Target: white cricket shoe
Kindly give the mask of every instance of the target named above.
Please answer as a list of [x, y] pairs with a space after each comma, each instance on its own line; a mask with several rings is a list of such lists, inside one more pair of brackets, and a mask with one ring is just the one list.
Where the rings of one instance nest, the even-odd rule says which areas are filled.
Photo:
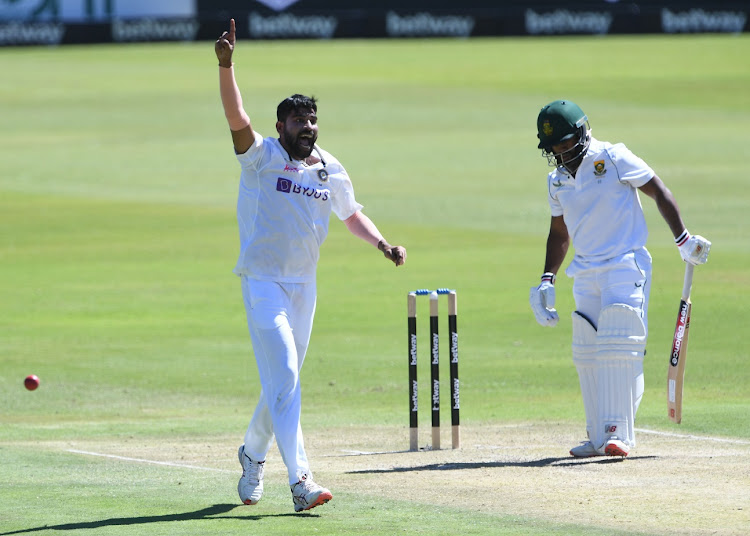
[[605, 454], [601, 451], [596, 449], [590, 441], [585, 441], [587, 442], [582, 442], [579, 446], [573, 447], [570, 451], [570, 455], [574, 457], [581, 458], [586, 458], [591, 457], [602, 456]]
[[295, 512], [299, 512], [304, 510], [308, 510], [317, 506], [325, 503], [332, 499], [332, 495], [329, 490], [320, 486], [304, 474], [302, 479], [291, 487], [293, 498]]
[[618, 439], [616, 436], [611, 436], [607, 441], [605, 445], [604, 451], [607, 456], [617, 456], [626, 457], [630, 451], [630, 447], [626, 444]]
[[263, 494], [263, 481], [264, 461], [257, 462], [250, 459], [244, 452], [244, 444], [239, 447], [238, 454], [239, 461], [243, 468], [243, 472], [238, 484], [238, 493], [242, 502], [247, 505], [254, 505], [259, 502]]

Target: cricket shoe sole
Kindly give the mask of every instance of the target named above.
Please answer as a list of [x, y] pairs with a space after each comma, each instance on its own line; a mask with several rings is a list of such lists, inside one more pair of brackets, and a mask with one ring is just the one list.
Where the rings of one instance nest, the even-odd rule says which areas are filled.
[[630, 447], [623, 442], [615, 438], [610, 438], [606, 443], [604, 451], [607, 456], [614, 456], [625, 457], [629, 455]]
[[295, 512], [305, 511], [326, 503], [332, 499], [332, 493], [327, 489], [317, 484], [305, 476], [301, 480], [291, 487], [293, 498]]

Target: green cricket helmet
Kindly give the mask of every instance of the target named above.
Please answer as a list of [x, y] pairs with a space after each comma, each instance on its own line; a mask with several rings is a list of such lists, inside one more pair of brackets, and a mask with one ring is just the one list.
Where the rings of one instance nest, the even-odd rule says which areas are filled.
[[550, 151], [552, 146], [580, 134], [581, 129], [586, 129], [588, 121], [587, 117], [579, 106], [571, 101], [563, 100], [556, 100], [542, 108], [537, 119], [537, 126], [539, 142], [538, 148]]
[[[569, 172], [574, 172], [590, 144], [589, 125], [587, 117], [578, 105], [568, 100], [557, 100], [548, 104], [541, 109], [537, 119], [537, 126], [539, 142], [538, 147], [547, 159], [550, 166], [555, 167], [561, 167]], [[552, 151], [552, 146], [577, 136], [577, 144], [566, 151], [557, 154]]]

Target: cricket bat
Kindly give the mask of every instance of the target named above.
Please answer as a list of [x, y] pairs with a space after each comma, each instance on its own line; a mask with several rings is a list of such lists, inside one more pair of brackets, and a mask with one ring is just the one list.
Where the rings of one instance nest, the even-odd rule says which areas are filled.
[[690, 298], [693, 277], [694, 265], [686, 263], [683, 288], [677, 318], [670, 357], [669, 356], [667, 398], [668, 416], [670, 420], [678, 424], [682, 421], [682, 401], [685, 365], [688, 345], [688, 339], [692, 304]]

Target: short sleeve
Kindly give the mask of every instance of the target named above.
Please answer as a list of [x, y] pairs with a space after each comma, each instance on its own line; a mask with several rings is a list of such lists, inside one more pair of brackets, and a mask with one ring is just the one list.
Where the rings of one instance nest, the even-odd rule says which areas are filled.
[[346, 220], [356, 212], [360, 210], [364, 207], [356, 201], [352, 183], [345, 169], [341, 166], [341, 172], [336, 174], [337, 178], [332, 203], [332, 210], [341, 221]]
[[553, 190], [551, 185], [554, 178], [552, 173], [548, 175], [547, 183], [548, 189], [548, 202], [550, 207], [551, 217], [563, 216], [563, 208], [556, 196], [552, 194]]
[[245, 153], [240, 154], [236, 154], [236, 157], [243, 168], [248, 168], [257, 169], [264, 153], [264, 139], [262, 135], [254, 131], [254, 142]]
[[623, 144], [619, 143], [608, 148], [607, 151], [617, 171], [619, 180], [630, 184], [635, 188], [642, 186], [652, 179], [655, 174], [653, 170], [640, 158], [633, 153]]

